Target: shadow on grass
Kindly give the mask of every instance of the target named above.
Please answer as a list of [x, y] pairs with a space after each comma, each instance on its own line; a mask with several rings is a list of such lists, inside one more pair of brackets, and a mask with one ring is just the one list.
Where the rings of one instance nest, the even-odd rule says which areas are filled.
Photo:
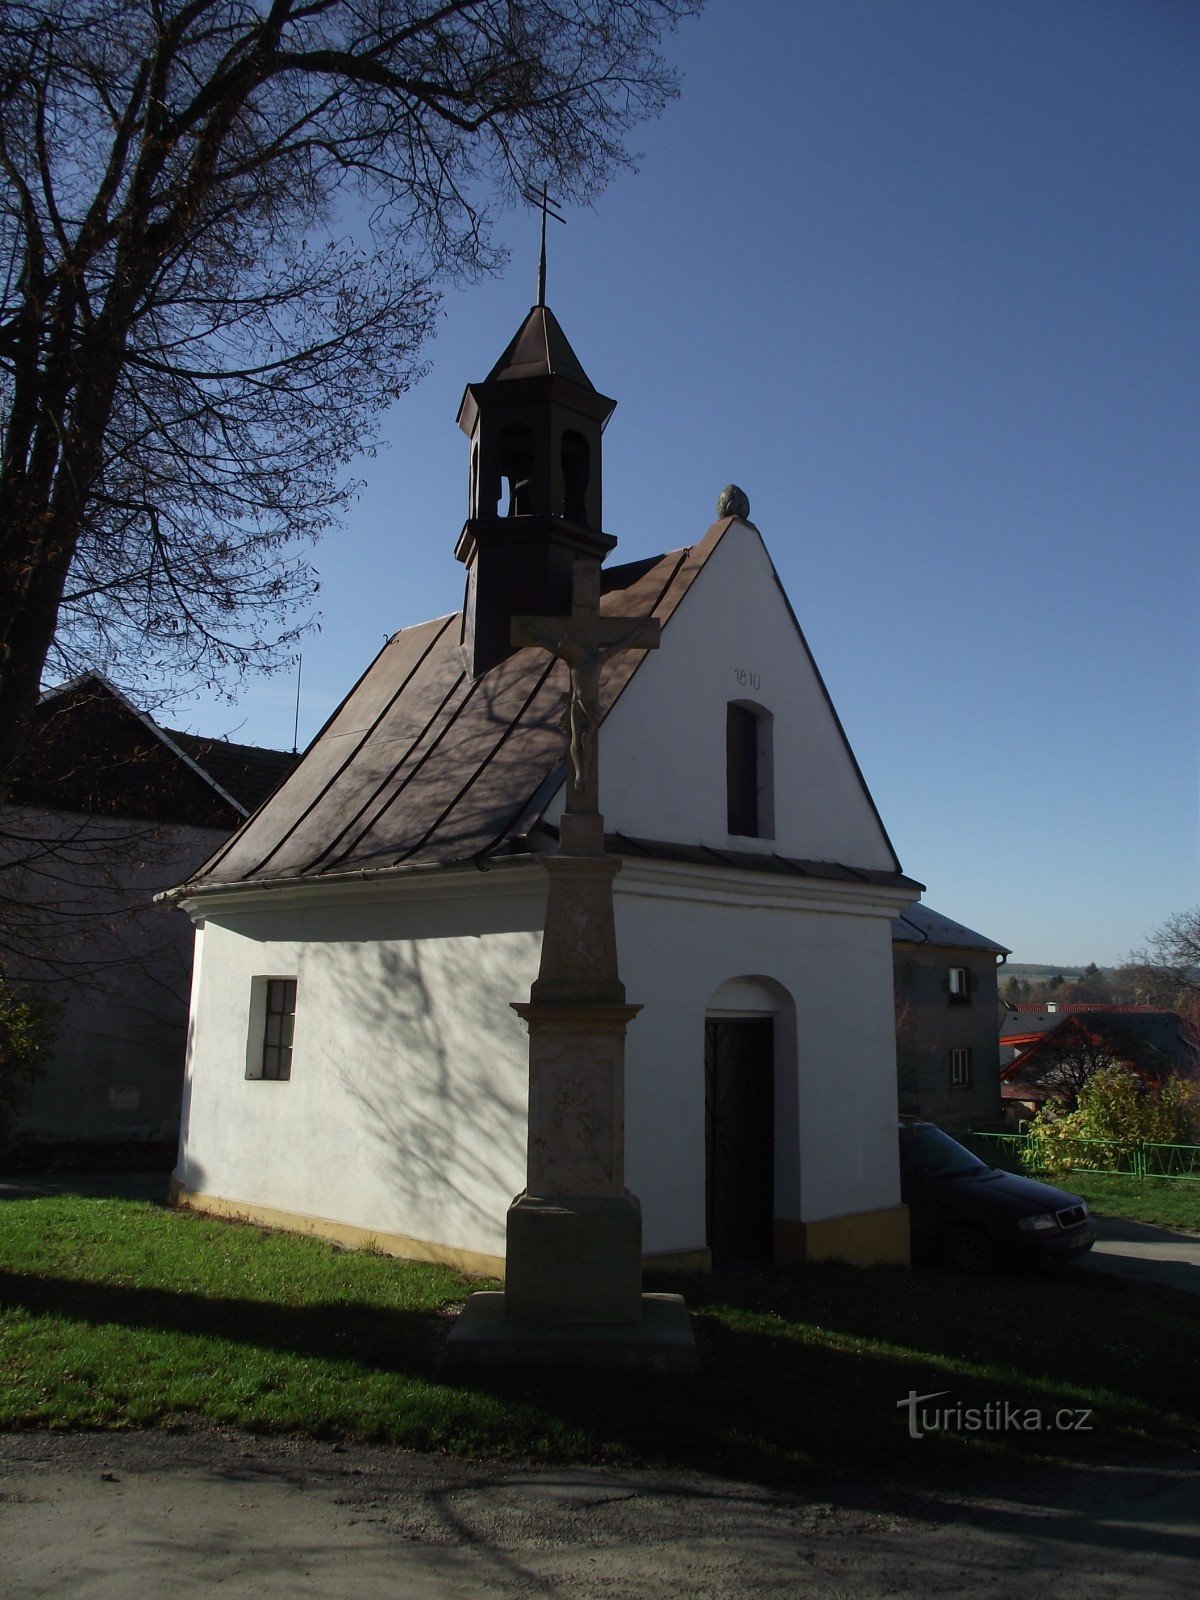
[[360, 1302], [336, 1302], [299, 1306], [235, 1297], [215, 1297], [178, 1291], [0, 1271], [0, 1307], [20, 1307], [34, 1315], [60, 1317], [79, 1324], [104, 1325], [214, 1339], [312, 1360], [353, 1361], [386, 1372], [432, 1373], [436, 1370], [435, 1337], [445, 1320], [434, 1313], [375, 1306]]
[[[223, 1341], [246, 1350], [246, 1360], [230, 1367], [231, 1381], [246, 1374], [253, 1353], [296, 1362], [276, 1383], [296, 1391], [276, 1416], [247, 1400], [244, 1413], [230, 1413], [227, 1388], [215, 1382], [212, 1419], [260, 1429], [358, 1437], [409, 1447], [491, 1455], [697, 1467], [768, 1484], [831, 1476], [955, 1482], [1040, 1458], [1094, 1464], [1116, 1451], [1194, 1449], [1198, 1409], [1186, 1351], [1195, 1349], [1196, 1322], [1163, 1325], [1161, 1306], [1133, 1315], [1100, 1284], [962, 1280], [832, 1267], [727, 1279], [658, 1279], [655, 1286], [683, 1289], [692, 1308], [703, 1357], [700, 1377], [686, 1382], [647, 1375], [521, 1369], [450, 1372], [441, 1363], [447, 1316], [357, 1302], [298, 1305], [31, 1275], [0, 1273], [0, 1304], [81, 1327], [110, 1327]], [[943, 1394], [942, 1407], [969, 1410], [1000, 1404], [1053, 1419], [1060, 1410], [1091, 1411], [1088, 1429], [935, 1427], [912, 1439], [903, 1402], [911, 1394]], [[1126, 1341], [1152, 1335], [1161, 1359], [1130, 1369]], [[303, 1393], [314, 1361], [330, 1365], [313, 1399]], [[1107, 1311], [1116, 1320], [1109, 1352], [1096, 1328]], [[213, 1349], [213, 1371], [222, 1371], [228, 1353]], [[102, 1398], [105, 1373], [93, 1379]]]

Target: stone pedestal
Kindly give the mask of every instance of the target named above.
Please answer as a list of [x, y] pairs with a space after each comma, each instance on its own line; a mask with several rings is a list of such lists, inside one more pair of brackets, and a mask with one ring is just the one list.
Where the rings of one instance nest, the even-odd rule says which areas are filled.
[[[530, 1005], [623, 1006], [626, 990], [618, 977], [612, 883], [621, 867], [620, 860], [600, 854], [573, 855], [559, 853], [545, 857], [540, 863], [550, 877], [540, 971], [530, 990]], [[570, 823], [586, 823], [594, 819], [563, 817], [560, 837], [564, 842], [580, 830], [570, 828]]]
[[[540, 998], [571, 981], [556, 974], [554, 961], [544, 962], [530, 1002], [513, 1006], [530, 1028], [527, 1187], [507, 1213], [506, 1315], [520, 1320], [613, 1323], [635, 1322], [641, 1317], [641, 1206], [624, 1185], [624, 1045], [626, 1026], [640, 1008], [616, 1003], [578, 1003]], [[583, 864], [603, 868], [599, 877], [608, 891], [616, 864], [602, 860]], [[576, 864], [554, 857], [549, 870]]]
[[[536, 999], [512, 1006], [529, 1028], [529, 1084], [527, 1192], [537, 1196], [624, 1196], [624, 1048], [626, 1027], [641, 1007], [618, 1004], [584, 1004]], [[535, 996], [543, 979], [534, 983]]]
[[561, 818], [559, 852], [542, 862], [550, 878], [541, 962], [528, 1002], [512, 1005], [529, 1029], [529, 1103], [527, 1185], [507, 1212], [505, 1292], [473, 1294], [448, 1339], [447, 1354], [452, 1362], [563, 1364], [644, 1368], [686, 1374], [695, 1371], [695, 1345], [682, 1296], [643, 1296], [641, 1205], [624, 1185], [624, 1048], [626, 1028], [641, 1008], [628, 1004], [618, 975], [612, 887], [620, 862], [603, 855], [603, 819], [596, 813], [567, 813]]
[[631, 1323], [539, 1322], [514, 1319], [507, 1315], [505, 1294], [495, 1291], [472, 1294], [449, 1336], [446, 1352], [450, 1364], [475, 1368], [518, 1365], [540, 1368], [561, 1367], [650, 1372], [677, 1377], [690, 1377], [696, 1373], [696, 1342], [682, 1295], [643, 1293], [639, 1321]]
[[642, 1239], [640, 1204], [627, 1190], [623, 1195], [544, 1197], [526, 1193], [517, 1197], [507, 1215], [505, 1316], [519, 1321], [612, 1324], [636, 1323], [641, 1319]]

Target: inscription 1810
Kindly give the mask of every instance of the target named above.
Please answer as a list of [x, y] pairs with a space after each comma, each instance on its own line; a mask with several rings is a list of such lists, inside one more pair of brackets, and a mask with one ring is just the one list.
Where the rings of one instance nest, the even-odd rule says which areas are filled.
[[735, 669], [735, 681], [740, 686], [758, 690], [761, 686], [760, 673], [746, 669]]

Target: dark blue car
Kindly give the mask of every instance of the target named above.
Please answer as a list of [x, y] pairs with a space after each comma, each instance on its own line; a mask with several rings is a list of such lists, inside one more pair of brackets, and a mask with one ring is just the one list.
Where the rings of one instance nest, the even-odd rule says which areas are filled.
[[983, 1271], [1003, 1261], [1017, 1264], [1062, 1263], [1088, 1251], [1097, 1233], [1085, 1202], [1079, 1197], [1031, 1179], [988, 1166], [934, 1124], [908, 1119], [900, 1124], [901, 1197], [909, 1210], [913, 1262], [932, 1262], [962, 1270]]

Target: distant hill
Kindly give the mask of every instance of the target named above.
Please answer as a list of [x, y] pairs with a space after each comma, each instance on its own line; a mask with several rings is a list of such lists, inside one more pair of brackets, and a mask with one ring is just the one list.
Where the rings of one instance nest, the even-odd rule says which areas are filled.
[[[1044, 982], [1056, 974], [1060, 974], [1067, 980], [1075, 980], [1082, 976], [1087, 964], [1076, 964], [1054, 965], [1015, 962], [1010, 960], [1000, 970], [1003, 976], [1002, 981], [1011, 977], [1017, 977], [1023, 981]], [[1112, 972], [1114, 968], [1100, 968], [1101, 973]]]

